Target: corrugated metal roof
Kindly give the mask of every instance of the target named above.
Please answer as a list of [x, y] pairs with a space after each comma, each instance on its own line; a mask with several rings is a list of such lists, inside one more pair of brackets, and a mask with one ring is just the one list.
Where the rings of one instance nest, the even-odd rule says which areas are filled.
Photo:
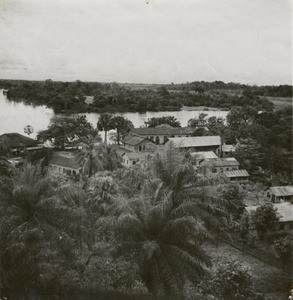
[[188, 127], [173, 127], [167, 124], [162, 124], [156, 127], [151, 127], [135, 128], [131, 129], [130, 133], [133, 133], [141, 135], [164, 135], [168, 136], [175, 135], [185, 135], [190, 134], [194, 131], [192, 128]]
[[[134, 146], [140, 143], [145, 140], [149, 140], [146, 137], [131, 133], [127, 135], [123, 141], [123, 143]], [[149, 141], [151, 142], [150, 139]]]
[[173, 147], [182, 148], [203, 147], [208, 146], [220, 146], [221, 142], [221, 140], [220, 136], [202, 136], [198, 137], [181, 137], [169, 138], [169, 142], [173, 144], [175, 146]]
[[274, 186], [276, 187], [271, 187], [270, 189], [272, 194], [274, 194], [276, 196], [293, 196], [293, 186]]
[[205, 165], [211, 167], [228, 167], [239, 166], [239, 163], [236, 159], [232, 160], [228, 160], [224, 158], [218, 158], [217, 160], [213, 160], [206, 162], [202, 163]]
[[212, 151], [200, 151], [198, 152], [191, 152], [190, 155], [198, 159], [218, 159], [218, 156]]
[[61, 152], [54, 152], [50, 160], [49, 164], [58, 166], [65, 167], [73, 169], [77, 169], [76, 170], [80, 168], [82, 163], [78, 158], [76, 153], [72, 152], [67, 152], [63, 151]]
[[18, 133], [7, 133], [0, 136], [0, 142], [2, 142], [10, 148], [16, 148], [22, 146], [27, 146], [25, 147], [31, 146], [35, 146], [39, 144], [39, 142], [35, 140], [28, 137], [22, 135]]
[[223, 172], [225, 176], [229, 177], [227, 178], [236, 177], [248, 177], [250, 176], [248, 172], [245, 170], [233, 170], [231, 171], [225, 171]]
[[[280, 217], [279, 222], [289, 222], [293, 221], [293, 205], [289, 202], [284, 202], [280, 203], [277, 203], [273, 204], [274, 208], [276, 208], [279, 216]], [[250, 213], [256, 210], [261, 205], [257, 205], [255, 206], [248, 206], [247, 205], [246, 210]]]

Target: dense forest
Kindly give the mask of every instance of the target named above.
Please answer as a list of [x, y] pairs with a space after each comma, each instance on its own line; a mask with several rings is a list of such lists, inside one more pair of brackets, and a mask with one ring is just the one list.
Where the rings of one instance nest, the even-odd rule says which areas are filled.
[[266, 110], [273, 109], [273, 104], [262, 96], [274, 96], [287, 97], [292, 96], [292, 91], [290, 86], [268, 87], [259, 87], [230, 83], [226, 84], [220, 81], [210, 82], [196, 82], [177, 85], [173, 84], [167, 85], [144, 85], [108, 83], [88, 82], [77, 81], [73, 82], [59, 82], [50, 80], [40, 81], [0, 80], [0, 87], [8, 89], [7, 94], [9, 99], [25, 101], [29, 103], [43, 104], [54, 109], [55, 112], [135, 112], [158, 111], [169, 111], [180, 110], [184, 106], [196, 106], [211, 107], [222, 109], [229, 109], [234, 106], [253, 106], [260, 110]]

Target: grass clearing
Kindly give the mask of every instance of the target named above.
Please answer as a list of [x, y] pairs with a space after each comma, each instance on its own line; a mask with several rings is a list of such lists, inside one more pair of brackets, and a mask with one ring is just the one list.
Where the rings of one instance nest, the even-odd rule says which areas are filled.
[[267, 99], [274, 104], [276, 109], [282, 109], [289, 106], [292, 106], [292, 98], [284, 97], [263, 97]]
[[283, 299], [287, 299], [287, 289], [290, 283], [290, 279], [288, 275], [278, 268], [269, 265], [249, 255], [245, 254], [238, 250], [226, 244], [222, 244], [217, 247], [210, 245], [205, 246], [205, 249], [209, 254], [212, 258], [213, 262], [213, 269], [215, 269], [219, 264], [226, 263], [232, 260], [239, 262], [240, 264], [249, 269], [249, 271], [252, 276], [255, 290], [259, 292], [267, 294], [268, 299], [276, 299], [274, 300]]

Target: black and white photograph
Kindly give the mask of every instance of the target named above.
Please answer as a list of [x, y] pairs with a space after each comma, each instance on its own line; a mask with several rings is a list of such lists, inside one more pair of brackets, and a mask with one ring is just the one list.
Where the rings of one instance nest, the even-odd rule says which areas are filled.
[[0, 300], [293, 300], [293, 164], [292, 61], [292, 0], [0, 0]]

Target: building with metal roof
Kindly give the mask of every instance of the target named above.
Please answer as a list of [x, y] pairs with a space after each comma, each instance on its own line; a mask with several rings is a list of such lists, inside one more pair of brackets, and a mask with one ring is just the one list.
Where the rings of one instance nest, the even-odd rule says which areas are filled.
[[223, 171], [223, 173], [226, 177], [230, 179], [230, 181], [248, 181], [250, 176], [248, 172], [245, 170], [232, 170], [228, 171]]
[[211, 160], [207, 161], [205, 161], [200, 165], [203, 166], [210, 170], [211, 172], [216, 173], [227, 171], [231, 171], [238, 170], [239, 168], [239, 162], [235, 159], [218, 158], [216, 159]]
[[130, 167], [134, 165], [140, 161], [145, 157], [145, 154], [142, 152], [124, 152], [126, 153], [122, 154], [122, 164], [126, 167]]
[[232, 157], [234, 156], [236, 151], [236, 147], [235, 145], [227, 144], [223, 144], [223, 145], [219, 147], [216, 151], [217, 155], [221, 156], [222, 157]]
[[[293, 206], [291, 203], [287, 202], [283, 202], [281, 203], [277, 203], [273, 204], [273, 206], [276, 210], [277, 213], [279, 217], [278, 226], [277, 228], [281, 230], [285, 229], [290, 230], [292, 230], [293, 228]], [[254, 206], [247, 206], [245, 209], [250, 213], [254, 212], [261, 205], [258, 205]]]
[[271, 201], [274, 203], [277, 203], [283, 200], [293, 202], [293, 186], [273, 186], [275, 187], [271, 187], [269, 192], [270, 194]]
[[218, 156], [212, 151], [200, 151], [196, 152], [191, 152], [190, 154], [194, 159], [197, 166], [206, 161], [214, 160], [218, 159]]
[[75, 152], [57, 151], [59, 152], [53, 152], [52, 156], [49, 161], [49, 171], [50, 171], [61, 174], [77, 174], [82, 172], [82, 162], [79, 158], [77, 153]]
[[162, 124], [155, 127], [150, 127], [134, 128], [130, 130], [130, 133], [138, 134], [138, 135], [147, 137], [151, 140], [155, 142], [157, 144], [163, 144], [167, 142], [169, 137], [186, 137], [191, 136], [191, 135], [194, 130], [190, 127], [172, 127], [171, 125], [167, 124]]
[[125, 148], [132, 151], [138, 151], [136, 152], [146, 151], [150, 149], [155, 147], [155, 143], [151, 140], [146, 137], [138, 135], [133, 133], [129, 133], [122, 142], [123, 148]]
[[219, 136], [197, 136], [195, 137], [181, 137], [169, 138], [168, 143], [167, 141], [166, 145], [172, 144], [174, 147], [187, 150], [190, 149], [197, 151], [215, 151], [221, 144], [221, 137]]
[[43, 145], [38, 142], [38, 141], [28, 137], [22, 135], [18, 133], [6, 133], [0, 136], [0, 145], [1, 145], [5, 148], [9, 149], [10, 152], [14, 154], [26, 151], [38, 150], [43, 148]]

